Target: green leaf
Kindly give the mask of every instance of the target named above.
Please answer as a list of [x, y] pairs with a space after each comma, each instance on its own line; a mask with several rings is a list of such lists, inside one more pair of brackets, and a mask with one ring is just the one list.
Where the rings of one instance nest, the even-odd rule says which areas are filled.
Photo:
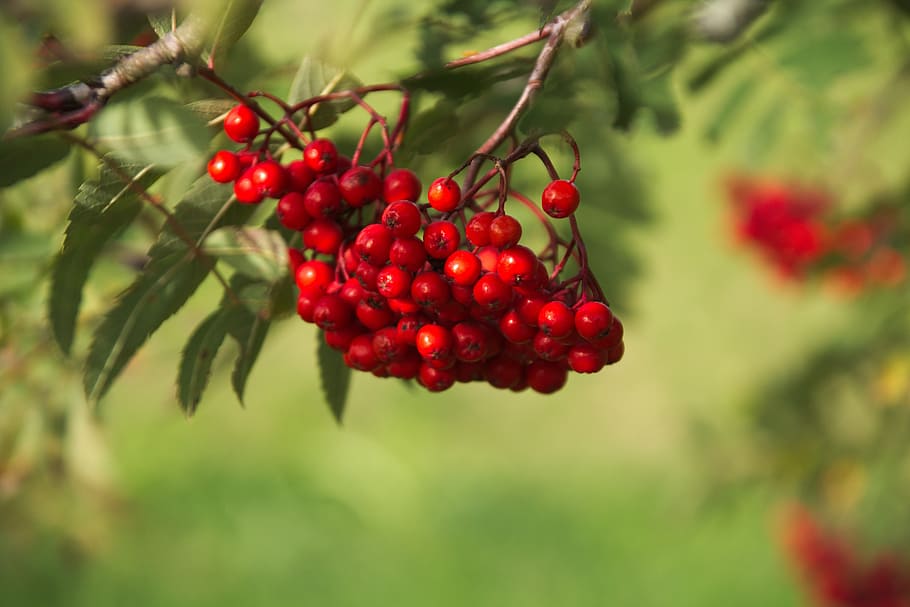
[[794, 38], [795, 42], [786, 49], [779, 58], [779, 62], [782, 67], [791, 71], [795, 79], [802, 85], [818, 90], [825, 90], [839, 78], [851, 72], [860, 70], [867, 66], [872, 60], [863, 37], [855, 32], [840, 30], [816, 33], [811, 32]]
[[426, 154], [436, 151], [447, 141], [457, 134], [460, 129], [460, 123], [456, 110], [458, 105], [446, 99], [442, 99], [433, 106], [418, 113], [410, 122], [408, 133], [396, 154], [396, 161], [405, 163], [413, 159], [417, 154]]
[[190, 337], [183, 350], [178, 375], [178, 397], [182, 408], [189, 417], [195, 413], [209, 379], [213, 361], [227, 333], [228, 310], [220, 308], [208, 316], [196, 329]]
[[242, 228], [226, 227], [215, 231], [205, 240], [204, 251], [224, 261], [246, 276], [272, 284], [278, 281], [287, 273], [287, 245], [279, 232], [262, 228], [246, 227]]
[[[0, 13], [0, 74], [3, 74], [3, 85], [0, 89], [0, 133], [5, 132], [12, 122], [16, 103], [22, 99], [31, 88], [36, 71], [32, 63], [33, 52], [32, 45], [28, 44], [22, 35], [23, 29], [21, 25], [9, 21]], [[2, 177], [4, 181], [11, 165], [5, 163]]]
[[757, 82], [753, 77], [747, 77], [734, 86], [728, 94], [720, 106], [715, 112], [705, 132], [705, 136], [712, 141], [718, 140], [736, 116], [739, 111], [750, 97]]
[[187, 103], [186, 107], [198, 115], [207, 122], [209, 122], [225, 114], [236, 105], [236, 101], [225, 99], [205, 99]]
[[[287, 101], [291, 106], [299, 102], [313, 97], [339, 91], [357, 88], [363, 84], [359, 79], [345, 71], [328, 65], [306, 55], [303, 59], [289, 90]], [[340, 115], [355, 106], [355, 102], [349, 99], [343, 99], [318, 104], [310, 109], [310, 122], [313, 129], [318, 130], [326, 127], [334, 123]]]
[[221, 67], [229, 51], [248, 29], [255, 19], [262, 4], [262, 0], [212, 0], [207, 2], [200, 9], [208, 26], [208, 49], [204, 57], [211, 67]]
[[46, 234], [26, 232], [21, 232], [17, 229], [5, 230], [0, 225], [0, 301], [9, 297], [29, 292], [41, 285], [41, 279], [47, 260], [53, 253], [53, 243], [49, 241]]
[[157, 12], [148, 15], [148, 20], [150, 25], [158, 36], [162, 37], [169, 33], [174, 29], [176, 24], [175, 15], [175, 9], [172, 10]]
[[250, 373], [260, 351], [270, 326], [270, 321], [261, 314], [252, 313], [248, 308], [244, 307], [238, 309], [231, 317], [231, 321], [228, 332], [236, 341], [240, 349], [232, 374], [232, 387], [239, 401], [243, 403], [246, 384]]
[[98, 114], [89, 124], [89, 134], [99, 145], [108, 149], [123, 161], [145, 164], [154, 164], [164, 167], [172, 167], [195, 160], [205, 154], [211, 137], [210, 132], [205, 123], [198, 115], [174, 100], [161, 97], [138, 96], [114, 103]]
[[[151, 185], [161, 175], [150, 165], [121, 165], [119, 173], [103, 162], [98, 181], [86, 181], [80, 187], [69, 215], [63, 246], [54, 261], [48, 303], [48, 314], [53, 335], [62, 351], [68, 355], [72, 345], [85, 282], [96, 259], [107, 243], [135, 219], [143, 205], [139, 192]], [[108, 156], [107, 162], [117, 165], [117, 161]]]
[[174, 221], [181, 226], [178, 235], [170, 225], [166, 226], [149, 252], [149, 262], [131, 286], [121, 293], [96, 330], [88, 355], [84, 376], [84, 388], [90, 401], [96, 401], [103, 396], [129, 360], [162, 323], [180, 309], [207, 276], [214, 262], [206, 256], [201, 256], [184, 241], [198, 242], [212, 229], [227, 225], [245, 224], [253, 210], [251, 206], [234, 204], [230, 186], [213, 183], [206, 175], [197, 180], [173, 212]]
[[0, 174], [0, 187], [7, 187], [32, 176], [64, 159], [69, 153], [70, 145], [58, 136], [50, 134], [33, 137], [24, 137], [9, 139], [0, 139], [0, 166], [4, 167]]
[[326, 402], [339, 425], [342, 421], [350, 385], [351, 370], [344, 362], [342, 355], [328, 346], [322, 338], [318, 336], [317, 358], [319, 366], [321, 385]]
[[748, 143], [748, 150], [754, 160], [759, 161], [763, 160], [771, 150], [778, 137], [787, 112], [792, 106], [777, 103], [776, 99], [755, 122]]

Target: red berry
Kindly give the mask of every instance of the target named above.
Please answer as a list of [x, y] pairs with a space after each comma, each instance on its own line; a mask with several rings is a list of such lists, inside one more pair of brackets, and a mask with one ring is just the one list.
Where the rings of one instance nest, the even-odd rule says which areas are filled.
[[519, 242], [522, 235], [522, 230], [520, 222], [510, 215], [502, 215], [496, 217], [491, 221], [489, 230], [490, 238], [490, 244], [499, 248], [505, 248], [514, 246]]
[[355, 275], [362, 285], [365, 290], [373, 292], [377, 291], [377, 280], [381, 267], [370, 263], [367, 261], [362, 260], [359, 261], [355, 271]]
[[341, 289], [339, 292], [340, 297], [353, 307], [357, 305], [361, 299], [365, 298], [365, 289], [356, 277], [351, 277], [343, 284]]
[[372, 343], [372, 334], [367, 333], [356, 336], [351, 342], [344, 356], [345, 364], [352, 368], [363, 371], [371, 371], [379, 366], [380, 362], [374, 351]]
[[536, 328], [525, 323], [516, 309], [511, 309], [502, 316], [499, 321], [500, 332], [509, 342], [518, 344], [527, 343], [531, 341], [537, 332]]
[[430, 206], [434, 209], [441, 212], [447, 213], [456, 209], [461, 199], [461, 193], [460, 186], [452, 179], [448, 177], [440, 177], [432, 182], [427, 191], [427, 196]]
[[413, 301], [410, 297], [402, 297], [400, 298], [387, 299], [388, 303], [391, 310], [396, 314], [402, 316], [415, 314], [421, 310], [420, 306]]
[[424, 308], [433, 308], [437, 309], [450, 300], [450, 290], [446, 281], [437, 273], [433, 271], [420, 272], [412, 281], [410, 290], [412, 299], [419, 305]]
[[465, 226], [465, 236], [470, 243], [478, 247], [485, 246], [490, 244], [490, 226], [493, 220], [496, 216], [491, 212], [479, 212], [472, 217]]
[[454, 368], [446, 369], [437, 369], [424, 362], [420, 367], [417, 377], [419, 383], [431, 392], [438, 392], [443, 391], [451, 387], [455, 382], [456, 376]]
[[316, 305], [323, 294], [317, 289], [312, 291], [305, 290], [301, 290], [297, 302], [297, 313], [305, 322], [312, 323], [314, 319], [313, 315]]
[[292, 275], [296, 275], [296, 272], [300, 265], [306, 261], [302, 251], [295, 248], [289, 248], [287, 252], [288, 254], [288, 264]]
[[473, 293], [475, 301], [482, 307], [491, 311], [497, 311], [506, 309], [511, 303], [512, 295], [512, 291], [510, 286], [502, 281], [496, 274], [490, 273], [480, 277], [473, 287]]
[[338, 186], [343, 198], [351, 207], [359, 208], [379, 198], [382, 190], [382, 182], [378, 175], [368, 167], [358, 166], [349, 169], [342, 174], [338, 180]]
[[413, 202], [401, 200], [393, 202], [383, 211], [381, 219], [382, 223], [393, 233], [395, 237], [408, 237], [415, 236], [421, 227], [422, 217], [419, 208]]
[[311, 218], [305, 208], [303, 195], [297, 192], [291, 192], [281, 197], [276, 206], [276, 213], [281, 223], [289, 229], [297, 231], [302, 230], [309, 222]]
[[416, 378], [423, 363], [419, 355], [413, 349], [407, 349], [403, 355], [392, 361], [387, 364], [388, 376], [404, 379], [412, 379]]
[[490, 360], [486, 365], [484, 369], [484, 377], [491, 385], [497, 388], [506, 389], [516, 385], [521, 381], [523, 373], [523, 368], [520, 362], [506, 354], [502, 354]]
[[304, 196], [307, 213], [313, 218], [336, 216], [342, 209], [342, 203], [340, 191], [334, 182], [331, 178], [321, 178], [312, 183], [307, 189]]
[[606, 351], [606, 364], [609, 365], [615, 364], [617, 362], [623, 357], [625, 349], [623, 342], [620, 342]]
[[569, 350], [569, 346], [540, 330], [533, 339], [532, 346], [536, 354], [542, 359], [550, 361], [555, 361], [562, 360], [566, 355]]
[[241, 165], [237, 155], [229, 151], [224, 150], [220, 150], [212, 157], [207, 166], [208, 173], [213, 180], [219, 183], [227, 183], [235, 180], [239, 175], [241, 171]]
[[568, 362], [573, 371], [580, 373], [594, 373], [600, 371], [606, 363], [605, 353], [601, 350], [591, 344], [585, 343], [580, 343], [571, 347], [568, 351]]
[[304, 193], [309, 186], [315, 179], [315, 173], [309, 168], [304, 160], [295, 160], [285, 166], [285, 172], [287, 176], [288, 184], [288, 190], [300, 193]]
[[339, 224], [332, 219], [320, 218], [311, 221], [302, 229], [302, 237], [304, 246], [317, 252], [330, 255], [336, 254], [344, 238], [343, 230]]
[[253, 166], [252, 171], [251, 178], [254, 184], [262, 191], [265, 196], [277, 198], [285, 192], [287, 180], [283, 167], [278, 163], [272, 160], [266, 160]]
[[416, 202], [419, 198], [422, 187], [419, 180], [415, 174], [410, 170], [401, 168], [391, 171], [385, 178], [383, 185], [383, 196], [386, 202], [389, 203], [401, 200], [407, 200]]
[[379, 267], [389, 261], [389, 256], [391, 247], [394, 237], [391, 231], [382, 224], [369, 224], [362, 229], [357, 235], [354, 246], [357, 253], [361, 259]]
[[580, 198], [579, 193], [575, 185], [571, 182], [564, 180], [555, 180], [548, 184], [542, 193], [542, 209], [550, 216], [556, 218], [565, 218], [573, 214], [579, 205]]
[[460, 243], [460, 233], [457, 227], [453, 222], [447, 221], [435, 221], [428, 225], [424, 231], [424, 247], [429, 257], [437, 259], [445, 259], [457, 249]]
[[318, 260], [311, 260], [303, 263], [298, 267], [295, 276], [295, 280], [297, 285], [301, 291], [310, 291], [317, 290], [325, 293], [325, 291], [334, 278], [334, 269], [326, 263]]
[[574, 318], [574, 325], [579, 335], [590, 342], [595, 342], [605, 337], [610, 332], [613, 321], [613, 315], [610, 309], [605, 303], [597, 301], [590, 301], [583, 304], [576, 310]]
[[616, 346], [622, 341], [624, 333], [624, 327], [620, 320], [614, 316], [613, 321], [607, 334], [602, 338], [592, 343], [597, 347], [603, 350], [607, 350]]
[[228, 137], [239, 143], [245, 143], [253, 140], [258, 132], [259, 128], [259, 119], [255, 112], [245, 105], [237, 105], [229, 111], [224, 121], [223, 128]]
[[426, 324], [418, 330], [415, 343], [418, 353], [426, 360], [444, 360], [448, 358], [452, 355], [454, 346], [454, 340], [451, 332], [446, 328], [436, 324]]
[[457, 360], [464, 362], [474, 362], [482, 360], [488, 353], [488, 331], [481, 323], [470, 321], [464, 321], [454, 325], [451, 330], [454, 342], [454, 353]]
[[506, 283], [514, 286], [523, 285], [531, 285], [535, 284], [538, 259], [535, 253], [523, 245], [516, 245], [503, 250], [499, 256], [496, 269], [498, 276]]
[[529, 295], [519, 298], [516, 304], [516, 308], [522, 320], [527, 324], [536, 327], [538, 320], [540, 310], [548, 301], [543, 295], [536, 294]]
[[486, 246], [479, 248], [476, 252], [476, 254], [481, 261], [482, 268], [484, 272], [496, 272], [499, 255], [499, 250], [492, 246]]
[[402, 317], [398, 322], [396, 327], [397, 335], [397, 340], [404, 345], [416, 345], [416, 337], [419, 330], [426, 322], [425, 317], [417, 315], [408, 315]]
[[550, 301], [543, 306], [540, 311], [538, 317], [538, 326], [543, 333], [557, 339], [563, 338], [571, 334], [574, 327], [575, 314], [563, 301]]
[[350, 325], [353, 319], [353, 315], [351, 307], [340, 296], [332, 294], [328, 294], [321, 297], [318, 301], [314, 310], [313, 315], [314, 323], [323, 330], [339, 330], [345, 328]]
[[318, 174], [330, 173], [334, 171], [337, 165], [338, 159], [338, 153], [336, 147], [333, 142], [327, 139], [316, 139], [307, 144], [303, 153], [303, 158], [307, 166], [313, 171]]
[[529, 387], [535, 391], [544, 394], [549, 394], [559, 390], [566, 384], [568, 373], [564, 366], [557, 363], [540, 360], [537, 360], [528, 365], [525, 371], [525, 376]]
[[327, 345], [333, 349], [344, 352], [349, 348], [353, 339], [364, 332], [362, 327], [359, 324], [353, 323], [346, 327], [336, 330], [330, 330], [324, 331], [323, 336]]
[[396, 238], [393, 242], [390, 251], [390, 259], [391, 263], [409, 271], [415, 273], [421, 270], [424, 266], [427, 259], [426, 251], [421, 240], [414, 237], [407, 237], [403, 238]]
[[470, 286], [474, 284], [480, 276], [482, 270], [480, 260], [471, 252], [463, 250], [457, 250], [447, 257], [444, 267], [444, 272], [456, 285], [465, 286]]
[[234, 183], [233, 190], [238, 202], [245, 204], [260, 204], [264, 198], [264, 194], [260, 188], [255, 184], [252, 178], [252, 169], [246, 169], [237, 179]]
[[375, 294], [369, 294], [357, 304], [355, 311], [358, 320], [367, 328], [374, 331], [382, 328], [391, 325], [394, 319], [393, 315], [385, 299], [381, 295]]
[[404, 297], [410, 294], [411, 274], [405, 270], [393, 265], [389, 265], [381, 269], [377, 275], [376, 282], [376, 287], [379, 294], [389, 299]]
[[377, 358], [384, 363], [389, 363], [403, 358], [408, 351], [407, 346], [397, 341], [397, 332], [396, 328], [387, 326], [376, 331], [373, 336], [372, 345]]

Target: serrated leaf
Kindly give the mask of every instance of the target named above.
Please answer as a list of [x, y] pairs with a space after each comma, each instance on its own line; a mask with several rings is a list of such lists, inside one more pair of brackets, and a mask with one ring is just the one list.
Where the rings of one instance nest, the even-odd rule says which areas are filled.
[[9, 139], [0, 139], [0, 166], [4, 167], [0, 174], [0, 187], [7, 187], [32, 176], [64, 159], [69, 153], [71, 146], [59, 137], [52, 134], [33, 137], [24, 137]]
[[317, 359], [319, 367], [321, 387], [327, 404], [339, 425], [342, 421], [350, 385], [351, 370], [344, 362], [342, 355], [329, 347], [321, 336], [317, 336], [318, 343], [317, 352]]
[[160, 38], [171, 32], [175, 27], [175, 9], [149, 14], [147, 17], [150, 25], [155, 32]]
[[818, 33], [810, 33], [806, 35], [795, 37], [795, 42], [780, 55], [778, 64], [792, 72], [795, 79], [802, 85], [818, 90], [824, 90], [840, 77], [863, 68], [869, 64], [872, 59], [866, 47], [864, 38], [853, 32], [840, 30]]
[[231, 316], [231, 321], [228, 332], [236, 341], [240, 350], [232, 374], [232, 387], [239, 401], [243, 404], [245, 388], [249, 375], [258, 356], [270, 326], [271, 322], [260, 314], [255, 314], [246, 308], [241, 308]]
[[89, 134], [100, 146], [108, 149], [119, 158], [125, 161], [146, 164], [155, 164], [161, 167], [172, 167], [195, 160], [205, 154], [211, 137], [210, 132], [205, 123], [198, 115], [174, 100], [161, 97], [140, 96], [129, 98], [122, 102], [115, 102], [97, 115], [89, 124]]
[[232, 199], [231, 187], [212, 182], [206, 175], [197, 180], [173, 212], [174, 220], [181, 226], [180, 235], [167, 225], [149, 252], [149, 261], [139, 276], [117, 299], [96, 330], [87, 358], [84, 379], [85, 392], [91, 401], [96, 401], [104, 395], [112, 383], [135, 353], [155, 331], [189, 299], [208, 274], [214, 263], [209, 257], [200, 257], [183, 239], [198, 242], [208, 230], [227, 225], [242, 225], [252, 213], [250, 205], [228, 204]]
[[230, 50], [249, 28], [255, 19], [262, 4], [262, 0], [209, 0], [199, 9], [207, 25], [208, 37], [208, 49], [204, 56], [210, 67], [220, 68]]
[[236, 101], [225, 99], [205, 99], [187, 103], [186, 107], [198, 115], [207, 122], [209, 122], [225, 114], [236, 105]]
[[203, 249], [209, 254], [221, 259], [241, 273], [251, 278], [260, 280], [270, 284], [279, 281], [287, 272], [287, 246], [281, 234], [276, 231], [253, 227], [226, 227], [212, 232], [205, 241]]
[[[72, 345], [84, 284], [98, 256], [108, 242], [135, 219], [143, 205], [139, 192], [151, 185], [161, 175], [150, 165], [120, 165], [121, 175], [102, 162], [99, 180], [84, 182], [80, 187], [69, 215], [63, 246], [54, 261], [48, 303], [48, 314], [53, 335], [62, 351], [68, 354]], [[107, 162], [116, 163], [114, 159], [108, 157]]]
[[182, 352], [178, 376], [178, 397], [182, 408], [189, 417], [195, 413], [209, 379], [213, 361], [228, 331], [228, 310], [220, 308], [208, 316], [196, 329], [190, 337]]
[[742, 80], [736, 85], [732, 89], [727, 95], [722, 103], [715, 112], [705, 131], [705, 137], [715, 142], [722, 135], [740, 110], [749, 98], [757, 82], [753, 77], [749, 77]]
[[[301, 62], [290, 88], [287, 101], [291, 105], [313, 97], [343, 90], [353, 89], [362, 86], [362, 82], [354, 76], [345, 71], [306, 56]], [[331, 125], [337, 120], [338, 116], [355, 106], [354, 102], [348, 99], [319, 103], [310, 110], [310, 124], [315, 131]]]

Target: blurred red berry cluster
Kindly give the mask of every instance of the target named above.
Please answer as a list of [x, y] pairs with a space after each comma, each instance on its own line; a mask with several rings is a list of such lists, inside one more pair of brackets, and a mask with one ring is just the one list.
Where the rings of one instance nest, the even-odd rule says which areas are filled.
[[811, 277], [822, 277], [839, 291], [851, 295], [876, 287], [894, 287], [904, 282], [907, 272], [905, 256], [894, 244], [895, 228], [900, 220], [891, 209], [876, 210], [867, 217], [843, 217], [836, 214], [831, 196], [823, 188], [803, 186], [771, 178], [736, 176], [728, 180], [727, 189], [732, 205], [736, 236], [740, 242], [759, 251], [767, 262], [785, 278], [799, 280]]
[[862, 554], [846, 537], [824, 527], [809, 510], [801, 506], [795, 506], [789, 512], [785, 521], [783, 542], [789, 558], [798, 571], [815, 605], [822, 607], [910, 607], [910, 565], [895, 554], [883, 551], [875, 554]]

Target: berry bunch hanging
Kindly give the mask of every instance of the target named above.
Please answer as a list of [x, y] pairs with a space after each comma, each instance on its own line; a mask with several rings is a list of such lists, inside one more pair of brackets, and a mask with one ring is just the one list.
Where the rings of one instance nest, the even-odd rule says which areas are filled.
[[[240, 204], [258, 204], [269, 198], [277, 200], [275, 211], [282, 225], [299, 235], [299, 244], [288, 248], [289, 263], [298, 289], [297, 314], [320, 329], [328, 346], [342, 353], [346, 366], [378, 376], [415, 380], [429, 391], [443, 391], [457, 382], [484, 381], [497, 388], [552, 393], [564, 387], [570, 371], [591, 374], [621, 359], [624, 351], [623, 325], [610, 308], [588, 264], [585, 248], [574, 214], [581, 200], [574, 182], [581, 165], [577, 146], [567, 134], [563, 136], [576, 153], [571, 177], [562, 180], [537, 139], [517, 145], [502, 159], [479, 153], [451, 174], [438, 177], [425, 189], [414, 171], [394, 165], [394, 151], [404, 134], [409, 98], [402, 90], [401, 112], [394, 128], [362, 98], [368, 93], [390, 88], [367, 87], [310, 99], [291, 107], [270, 96], [285, 112], [281, 120], [273, 120], [250, 99], [232, 109], [224, 119], [226, 136], [244, 146], [238, 151], [218, 150], [207, 167], [212, 180], [232, 184]], [[320, 102], [347, 97], [369, 113], [370, 119], [351, 158], [340, 153], [332, 139], [318, 136], [310, 126], [310, 110]], [[537, 203], [510, 188], [511, 165], [532, 155], [540, 158], [551, 179]], [[548, 245], [539, 253], [522, 244], [524, 226], [508, 207], [516, 204], [528, 208], [548, 237]], [[282, 163], [272, 154], [274, 135], [285, 137], [286, 145], [302, 151], [301, 158]], [[364, 145], [377, 125], [382, 136], [382, 150], [368, 161], [364, 161]], [[572, 239], [561, 238], [552, 219], [568, 222]], [[477, 175], [487, 161], [493, 168]], [[261, 118], [268, 118], [268, 127], [261, 128]]]

